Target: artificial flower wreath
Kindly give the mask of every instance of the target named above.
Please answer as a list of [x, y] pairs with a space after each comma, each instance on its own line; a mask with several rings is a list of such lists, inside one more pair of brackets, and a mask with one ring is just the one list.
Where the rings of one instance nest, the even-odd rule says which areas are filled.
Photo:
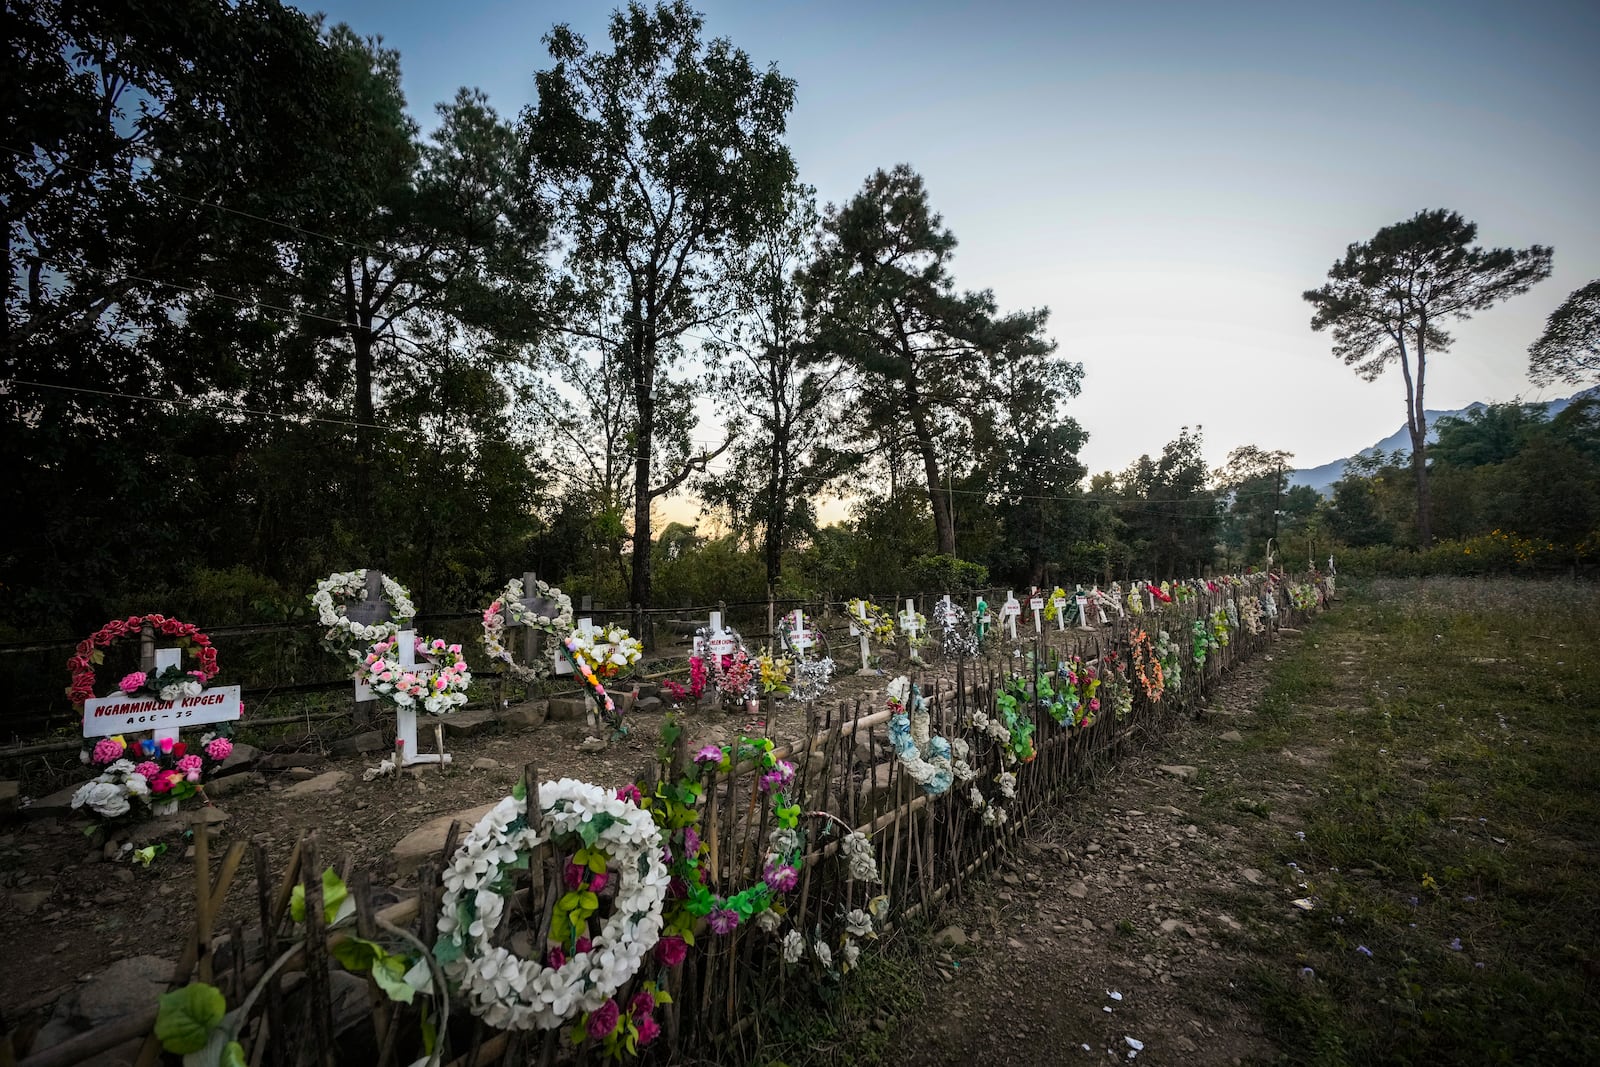
[[552, 672], [551, 663], [519, 664], [504, 641], [505, 631], [509, 626], [525, 626], [560, 640], [572, 629], [573, 611], [570, 598], [559, 589], [535, 579], [533, 593], [555, 603], [559, 610], [553, 615], [537, 615], [524, 602], [529, 592], [521, 579], [511, 579], [498, 597], [484, 610], [482, 618], [483, 633], [482, 638], [486, 652], [491, 659], [504, 663], [512, 676], [523, 682], [532, 682], [549, 676]]

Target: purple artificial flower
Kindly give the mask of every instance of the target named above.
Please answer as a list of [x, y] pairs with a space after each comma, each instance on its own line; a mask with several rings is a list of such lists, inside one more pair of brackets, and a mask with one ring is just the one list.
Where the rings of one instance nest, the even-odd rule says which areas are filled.
[[737, 912], [731, 909], [722, 908], [711, 911], [707, 917], [709, 926], [713, 932], [719, 935], [728, 935], [736, 928], [739, 922], [739, 917]]
[[1452, 939], [1448, 946], [1452, 951], [1462, 951], [1463, 946], [1459, 937], [1457, 937]]
[[608, 998], [600, 1007], [591, 1012], [586, 1023], [586, 1031], [591, 1039], [600, 1040], [611, 1034], [618, 1025], [620, 1010], [615, 1000]]
[[779, 893], [785, 893], [793, 890], [799, 882], [799, 874], [795, 867], [786, 863], [773, 864], [768, 862], [764, 874], [764, 880], [771, 889]]
[[722, 749], [715, 745], [706, 745], [695, 754], [694, 763], [720, 763], [724, 754]]
[[558, 945], [550, 948], [547, 955], [547, 964], [550, 968], [559, 970], [566, 962], [566, 957], [562, 948]]
[[1361, 946], [1357, 946], [1356, 951], [1369, 958], [1373, 956], [1372, 950], [1362, 944]]
[[683, 847], [686, 857], [693, 857], [698, 853], [701, 842], [699, 834], [694, 827], [686, 827], [683, 833]]
[[792, 781], [794, 776], [794, 765], [784, 760], [779, 760], [773, 769], [762, 775], [761, 786], [763, 790], [769, 792], [782, 789]]

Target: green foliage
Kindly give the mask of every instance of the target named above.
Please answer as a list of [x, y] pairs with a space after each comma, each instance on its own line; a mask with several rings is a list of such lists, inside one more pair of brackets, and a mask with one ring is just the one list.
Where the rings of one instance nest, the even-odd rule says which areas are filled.
[[1600, 278], [1574, 291], [1548, 318], [1544, 332], [1530, 347], [1530, 379], [1538, 386], [1548, 386], [1560, 381], [1575, 384], [1591, 381], [1600, 375]]
[[206, 983], [193, 982], [185, 986], [161, 995], [154, 1033], [167, 1051], [181, 1055], [199, 1052], [206, 1047], [213, 1029], [220, 1025], [226, 1013], [226, 1002], [220, 990]]
[[982, 565], [946, 555], [933, 555], [923, 554], [912, 559], [909, 569], [909, 579], [917, 590], [931, 591], [968, 592], [987, 586], [989, 580], [988, 569]]
[[[324, 922], [331, 926], [355, 914], [355, 900], [349, 896], [347, 887], [332, 867], [325, 869], [321, 877], [322, 885]], [[306, 897], [304, 885], [297, 883], [292, 891], [290, 905], [290, 916], [296, 922], [304, 922], [306, 918]]]

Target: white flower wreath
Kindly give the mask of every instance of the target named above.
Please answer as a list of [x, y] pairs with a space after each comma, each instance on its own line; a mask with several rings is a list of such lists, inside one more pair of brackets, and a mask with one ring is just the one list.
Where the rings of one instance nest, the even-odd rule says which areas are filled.
[[522, 625], [561, 639], [572, 631], [573, 609], [570, 597], [559, 589], [535, 579], [532, 592], [557, 604], [560, 610], [553, 616], [537, 615], [523, 603], [527, 594], [522, 579], [512, 579], [483, 613], [483, 644], [489, 657], [504, 663], [511, 674], [520, 681], [531, 682], [549, 676], [553, 671], [552, 663], [518, 664], [503, 639], [506, 628], [511, 625]]
[[[442, 877], [445, 885], [435, 954], [466, 997], [469, 1009], [490, 1025], [502, 1029], [555, 1029], [581, 1013], [596, 1010], [636, 973], [659, 938], [669, 873], [663, 862], [661, 836], [652, 815], [601, 787], [567, 778], [541, 785], [542, 833], [526, 824], [526, 799], [505, 798], [470, 832]], [[612, 912], [587, 952], [576, 952], [556, 969], [491, 944], [509, 892], [508, 868], [523, 865], [539, 843], [573, 836], [604, 849], [619, 880]]]
[[382, 577], [382, 587], [390, 610], [391, 620], [370, 625], [355, 624], [346, 616], [344, 605], [349, 601], [362, 599], [365, 595], [366, 569], [336, 573], [318, 582], [311, 599], [322, 625], [330, 627], [323, 641], [332, 649], [345, 652], [358, 659], [364, 656], [374, 643], [391, 637], [407, 626], [417, 613], [406, 587], [386, 575]]

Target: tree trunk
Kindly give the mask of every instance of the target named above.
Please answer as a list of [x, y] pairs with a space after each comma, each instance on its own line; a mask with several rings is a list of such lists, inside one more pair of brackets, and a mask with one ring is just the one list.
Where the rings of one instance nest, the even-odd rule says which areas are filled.
[[[1431, 546], [1431, 498], [1426, 459], [1426, 428], [1424, 422], [1420, 429], [1411, 431], [1412, 446], [1412, 464], [1416, 485], [1417, 507], [1417, 527], [1419, 548], [1426, 549]], [[1417, 418], [1422, 421], [1421, 412]]]
[[924, 419], [913, 398], [912, 422], [919, 451], [923, 460], [939, 553], [943, 555], [954, 556], [956, 551], [953, 520], [948, 497], [941, 492], [941, 478], [937, 459], [931, 438]]
[[[653, 352], [641, 352], [638, 375], [635, 380], [637, 413], [635, 475], [635, 488], [632, 560], [631, 598], [634, 609], [634, 635], [644, 641], [644, 609], [650, 605], [652, 594], [652, 567], [651, 478], [653, 451], [654, 407], [653, 382]], [[638, 343], [643, 348], [649, 343], [641, 339]]]
[[[356, 422], [352, 493], [353, 510], [358, 529], [364, 533], [375, 526], [372, 480], [374, 444], [372, 427], [375, 421], [375, 407], [373, 393], [374, 366], [372, 333], [363, 320], [355, 325], [351, 333], [354, 352], [355, 386], [354, 412]], [[377, 559], [370, 563], [383, 566], [387, 560]]]

